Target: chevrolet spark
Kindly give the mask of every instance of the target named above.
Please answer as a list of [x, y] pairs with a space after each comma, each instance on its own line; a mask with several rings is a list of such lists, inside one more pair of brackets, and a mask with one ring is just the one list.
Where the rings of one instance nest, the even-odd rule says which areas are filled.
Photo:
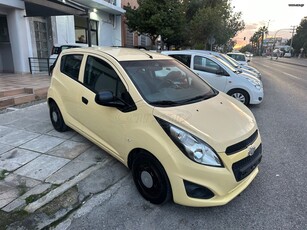
[[147, 200], [155, 204], [160, 204], [172, 199], [176, 203], [191, 206], [214, 206], [226, 204], [243, 191], [253, 180], [257, 174], [262, 155], [261, 139], [254, 116], [248, 108], [235, 99], [214, 89], [188, 68], [173, 58], [163, 55], [135, 49], [107, 47], [97, 47], [93, 48], [79, 48], [62, 51], [53, 70], [51, 83], [48, 93], [48, 100], [51, 122], [56, 130], [62, 132], [70, 127], [96, 144], [131, 169], [134, 182], [140, 194]]

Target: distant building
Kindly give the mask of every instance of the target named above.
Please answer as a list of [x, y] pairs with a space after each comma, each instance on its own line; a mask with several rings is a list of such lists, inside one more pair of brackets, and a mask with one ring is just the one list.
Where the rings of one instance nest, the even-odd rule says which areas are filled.
[[[151, 48], [151, 42], [150, 38], [144, 35], [138, 35], [138, 33], [136, 32], [130, 32], [127, 25], [125, 23], [125, 19], [123, 16], [122, 21], [122, 45], [125, 47], [143, 47], [149, 49]], [[127, 6], [129, 2], [132, 8], [135, 7], [137, 8], [138, 6], [137, 0], [122, 0], [122, 7]]]
[[121, 30], [122, 24], [121, 16], [125, 12], [121, 6], [121, 0], [86, 0], [65, 0], [0, 0], [0, 72], [24, 73], [30, 72], [28, 57], [49, 58], [53, 44], [82, 43], [103, 46], [122, 46], [122, 40]]
[[274, 38], [275, 37], [272, 37], [264, 39], [263, 44], [263, 49], [265, 54], [270, 55], [273, 50], [277, 48], [287, 52], [290, 50], [290, 46], [287, 46], [288, 39], [283, 39], [282, 37], [278, 37]]

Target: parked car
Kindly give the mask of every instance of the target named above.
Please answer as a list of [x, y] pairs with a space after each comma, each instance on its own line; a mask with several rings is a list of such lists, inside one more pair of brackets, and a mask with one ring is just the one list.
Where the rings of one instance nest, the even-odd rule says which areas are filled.
[[63, 50], [67, 49], [76, 48], [85, 47], [89, 46], [87, 44], [77, 43], [74, 43], [70, 44], [54, 44], [52, 48], [50, 57], [49, 58], [49, 62], [50, 66], [52, 65], [58, 56]]
[[225, 94], [214, 89], [188, 68], [178, 61], [170, 57], [149, 51], [135, 49], [108, 47], [93, 47], [63, 50], [55, 64], [47, 97], [51, 121], [56, 131], [63, 132], [70, 127], [109, 153], [132, 170], [133, 179], [138, 190], [145, 199], [155, 204], [160, 204], [172, 199], [177, 203], [190, 206], [214, 206], [226, 204], [242, 192], [253, 180], [257, 174], [262, 155], [261, 139], [255, 119], [251, 111], [241, 103]]
[[192, 50], [185, 50], [181, 51], [164, 51], [161, 53], [175, 58], [183, 63], [189, 67], [202, 78], [214, 87], [219, 90], [226, 93], [240, 101], [246, 105], [251, 104], [260, 104], [263, 99], [263, 86], [261, 81], [255, 77], [251, 75], [249, 75], [237, 70], [221, 59], [214, 56], [206, 53], [202, 51]]
[[284, 55], [284, 57], [291, 58], [291, 53], [290, 52], [286, 52]]
[[226, 54], [212, 51], [204, 50], [194, 50], [198, 52], [203, 52], [207, 54], [211, 54], [222, 59], [223, 60], [233, 67], [237, 69], [237, 70], [254, 76], [261, 80], [262, 74], [255, 68], [251, 66], [247, 65], [243, 65], [238, 62], [234, 59], [227, 55]]
[[250, 59], [247, 59], [246, 55], [244, 53], [236, 52], [230, 52], [226, 54], [228, 55], [243, 65], [248, 65], [248, 62], [250, 62]]

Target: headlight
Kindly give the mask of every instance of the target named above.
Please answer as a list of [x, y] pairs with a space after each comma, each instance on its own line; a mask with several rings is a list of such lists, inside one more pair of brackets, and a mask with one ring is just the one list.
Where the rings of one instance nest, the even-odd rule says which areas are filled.
[[249, 78], [245, 78], [254, 85], [257, 89], [261, 89], [262, 88], [262, 84], [261, 81], [259, 81]]
[[168, 135], [174, 142], [181, 151], [189, 158], [193, 161], [201, 164], [211, 166], [221, 167], [223, 166], [219, 158], [214, 150], [206, 143], [200, 139], [185, 131], [175, 126], [168, 122], [156, 117], [157, 121]]

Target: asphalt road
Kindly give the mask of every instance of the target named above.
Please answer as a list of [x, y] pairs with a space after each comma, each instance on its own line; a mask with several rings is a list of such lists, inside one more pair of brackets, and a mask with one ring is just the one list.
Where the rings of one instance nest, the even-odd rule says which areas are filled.
[[299, 229], [307, 229], [307, 124], [307, 67], [302, 67], [271, 61], [267, 59], [255, 58], [250, 64], [262, 71], [265, 95], [264, 101], [261, 105], [249, 107], [254, 113], [257, 120], [263, 143], [263, 159], [260, 165], [260, 172], [254, 181], [241, 195], [225, 206], [209, 208], [194, 208], [177, 205], [171, 202], [161, 206], [155, 206], [145, 201], [138, 193], [133, 183], [130, 173], [103, 193], [96, 194], [57, 226], [57, 229], [179, 229]]

